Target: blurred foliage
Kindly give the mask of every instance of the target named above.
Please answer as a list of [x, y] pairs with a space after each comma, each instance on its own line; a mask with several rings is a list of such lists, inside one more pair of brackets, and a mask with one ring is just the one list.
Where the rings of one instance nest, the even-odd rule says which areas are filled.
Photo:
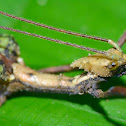
[[[34, 93], [34, 94], [23, 92], [25, 93], [18, 93], [11, 97], [0, 109], [0, 124], [6, 126], [10, 125], [17, 126], [17, 125], [22, 126], [28, 125], [35, 126], [49, 126], [47, 125], [56, 126], [72, 126], [76, 125], [81, 126], [90, 126], [95, 125], [95, 126], [126, 125], [126, 108], [125, 110], [126, 103], [126, 99], [117, 97], [106, 99], [96, 99], [89, 95], [79, 96], [72, 96], [61, 94], [40, 94]], [[6, 12], [35, 21], [47, 24], [53, 26], [73, 31], [101, 37], [109, 38], [115, 41], [117, 41], [126, 28], [126, 18], [125, 14], [126, 10], [126, 0], [108, 0], [104, 1], [98, 0], [35, 0], [23, 0], [19, 1], [15, 0], [5, 0], [1, 2], [0, 7], [2, 11]], [[24, 59], [27, 65], [35, 69], [66, 64], [69, 64], [73, 61], [83, 56], [87, 56], [89, 52], [71, 47], [32, 37], [31, 37], [17, 33], [15, 33], [0, 29], [0, 32], [3, 33], [12, 34], [15, 38], [20, 46], [21, 51], [21, 55]], [[22, 22], [0, 15], [0, 23], [1, 25], [26, 31], [39, 34], [53, 38], [59, 39], [64, 41], [68, 41], [89, 47], [95, 48], [101, 50], [108, 50], [111, 46], [106, 43], [96, 41], [77, 37], [60, 33], [46, 29], [37, 27], [26, 23]], [[113, 85], [126, 85], [126, 78], [122, 77], [121, 79], [115, 78], [104, 84], [105, 87], [109, 87]], [[66, 75], [73, 75], [76, 73], [72, 72], [69, 74]], [[123, 46], [123, 51], [126, 52], [125, 48], [126, 46]]]

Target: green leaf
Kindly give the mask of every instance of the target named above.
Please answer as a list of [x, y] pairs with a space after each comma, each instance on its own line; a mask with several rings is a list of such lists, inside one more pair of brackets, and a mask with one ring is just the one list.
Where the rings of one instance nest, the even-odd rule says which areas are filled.
[[[61, 94], [40, 94], [34, 93], [34, 94], [23, 92], [25, 93], [18, 93], [12, 96], [0, 109], [0, 124], [6, 126], [11, 125], [18, 126], [16, 125], [23, 126], [27, 125], [38, 126], [49, 126], [47, 125], [56, 126], [77, 126], [90, 126], [95, 125], [95, 126], [126, 125], [126, 99], [117, 97], [105, 99], [96, 99], [89, 95], [80, 96], [78, 95], [72, 96]], [[2, 11], [6, 12], [38, 22], [46, 24], [52, 26], [86, 34], [93, 35], [105, 38], [109, 38], [115, 41], [117, 41], [126, 28], [126, 18], [125, 14], [126, 10], [126, 0], [119, 1], [111, 0], [112, 1], [77, 0], [65, 0], [61, 1], [57, 0], [23, 0], [19, 1], [15, 0], [6, 0], [1, 2], [0, 7]], [[15, 38], [20, 46], [21, 51], [21, 55], [24, 59], [27, 65], [35, 69], [43, 68], [47, 67], [60, 65], [69, 64], [73, 61], [83, 56], [87, 56], [89, 52], [64, 45], [58, 44], [48, 41], [24, 35], [17, 33], [15, 33], [0, 29], [0, 32], [3, 33], [12, 34]], [[0, 15], [0, 23], [2, 26], [6, 26], [34, 33], [39, 34], [53, 38], [74, 43], [101, 50], [106, 50], [112, 47], [106, 43], [101, 42], [88, 39], [81, 38], [52, 31], [47, 29], [41, 28]], [[126, 76], [121, 78], [116, 78], [112, 79], [108, 82], [102, 85], [107, 88], [111, 86], [118, 85], [126, 85]], [[67, 75], [74, 76], [76, 73], [73, 72]], [[123, 50], [126, 54], [125, 46], [124, 44]]]

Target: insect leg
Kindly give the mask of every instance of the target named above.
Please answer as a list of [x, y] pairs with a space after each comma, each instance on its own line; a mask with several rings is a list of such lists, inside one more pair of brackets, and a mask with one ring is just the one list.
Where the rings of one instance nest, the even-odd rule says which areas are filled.
[[98, 89], [94, 91], [94, 96], [98, 98], [102, 98], [110, 96], [122, 96], [126, 97], [126, 88], [122, 86], [114, 86], [116, 87], [111, 87], [111, 88], [104, 92], [100, 89]]
[[109, 90], [105, 91], [105, 92], [100, 89], [95, 89], [97, 90], [94, 90], [92, 95], [96, 97], [97, 98], [102, 98], [110, 96]]
[[120, 38], [117, 44], [121, 47], [122, 47], [122, 46], [126, 41], [126, 30]]
[[3, 103], [4, 104], [6, 101], [8, 97], [9, 97], [14, 93], [18, 91], [25, 91], [23, 90], [27, 91], [31, 91], [31, 88], [19, 82], [14, 80], [15, 81], [9, 82], [7, 83], [10, 83], [3, 86], [6, 86], [5, 90], [2, 90], [1, 88], [0, 93], [0, 105], [1, 107]]
[[109, 91], [111, 95], [125, 96], [126, 96], [126, 87], [120, 86], [117, 86], [110, 88]]
[[4, 103], [6, 102], [6, 96], [4, 95], [0, 95], [0, 106]]
[[54, 73], [67, 72], [74, 70], [76, 70], [76, 68], [74, 69], [69, 66], [71, 65], [62, 65], [64, 66], [59, 66], [46, 68], [38, 70], [39, 72], [48, 73]]

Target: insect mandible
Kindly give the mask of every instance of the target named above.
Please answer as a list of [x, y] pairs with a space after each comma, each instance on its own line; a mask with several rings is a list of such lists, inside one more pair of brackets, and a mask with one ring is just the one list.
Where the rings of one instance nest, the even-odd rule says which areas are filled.
[[[49, 92], [57, 93], [76, 94], [81, 94], [88, 93], [97, 98], [110, 96], [116, 94], [126, 96], [126, 89], [120, 86], [111, 88], [104, 92], [99, 87], [99, 83], [106, 80], [111, 77], [119, 77], [126, 74], [126, 54], [124, 54], [120, 47], [123, 45], [126, 39], [126, 34], [125, 32], [117, 44], [113, 41], [109, 39], [106, 39], [73, 32], [64, 30], [38, 23], [22, 18], [13, 15], [0, 11], [0, 14], [14, 18], [18, 20], [33, 24], [42, 27], [46, 28], [60, 32], [73, 35], [91, 39], [102, 41], [110, 44], [114, 47], [106, 51], [101, 51], [94, 49], [74, 44], [55, 39], [50, 38], [43, 36], [6, 27], [0, 25], [0, 28], [12, 31], [17, 32], [36, 37], [63, 44], [90, 51], [95, 52], [96, 54], [81, 58], [76, 60], [69, 65], [71, 66], [65, 66], [53, 67], [36, 71], [26, 66], [23, 60], [20, 56], [20, 51], [18, 46], [13, 37], [6, 35], [1, 35], [0, 38], [0, 82], [1, 80], [0, 89], [0, 106], [6, 101], [6, 98], [15, 92], [20, 91], [26, 91]], [[54, 73], [74, 70], [76, 68], [85, 70], [83, 74], [72, 77], [67, 77], [62, 74], [58, 75], [52, 74], [49, 73]]]

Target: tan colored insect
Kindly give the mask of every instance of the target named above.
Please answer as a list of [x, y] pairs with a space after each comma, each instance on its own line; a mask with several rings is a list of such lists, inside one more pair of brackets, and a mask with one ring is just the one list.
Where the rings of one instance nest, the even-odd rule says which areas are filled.
[[[114, 47], [106, 51], [100, 51], [82, 46], [54, 39], [39, 35], [18, 30], [2, 26], [0, 26], [0, 28], [13, 31], [44, 39], [71, 46], [78, 48], [84, 49], [90, 51], [96, 52], [96, 54], [81, 58], [76, 60], [69, 66], [65, 66], [53, 67], [36, 71], [26, 66], [25, 65], [22, 58], [20, 56], [20, 51], [18, 46], [15, 42], [15, 41], [12, 37], [5, 35], [0, 36], [0, 51], [0, 62], [0, 77], [1, 81], [0, 88], [0, 105], [1, 105], [6, 101], [6, 97], [10, 96], [13, 92], [27, 90], [25, 91], [51, 92], [58, 93], [77, 94], [81, 94], [88, 93], [98, 98], [103, 97], [105, 97], [116, 94], [126, 96], [126, 89], [122, 87], [114, 87], [104, 92], [100, 89], [99, 88], [99, 82], [106, 81], [109, 77], [116, 76], [114, 77], [119, 77], [126, 74], [126, 54], [123, 53], [120, 47], [122, 46], [125, 41], [126, 37], [126, 33], [122, 36], [120, 40], [117, 44], [113, 41], [109, 39], [105, 39], [97, 37], [90, 36], [65, 30], [59, 29], [42, 24], [38, 23], [25, 19], [16, 16], [0, 11], [0, 14], [7, 16], [26, 22], [39, 26], [60, 32], [73, 35], [97, 40], [105, 42], [107, 42], [113, 46]], [[65, 76], [62, 74], [58, 75], [52, 74], [49, 73], [54, 73], [68, 71], [72, 70], [75, 68], [84, 69], [84, 73], [81, 74], [74, 77], [69, 77]], [[11, 42], [12, 46], [10, 48], [10, 44]]]

